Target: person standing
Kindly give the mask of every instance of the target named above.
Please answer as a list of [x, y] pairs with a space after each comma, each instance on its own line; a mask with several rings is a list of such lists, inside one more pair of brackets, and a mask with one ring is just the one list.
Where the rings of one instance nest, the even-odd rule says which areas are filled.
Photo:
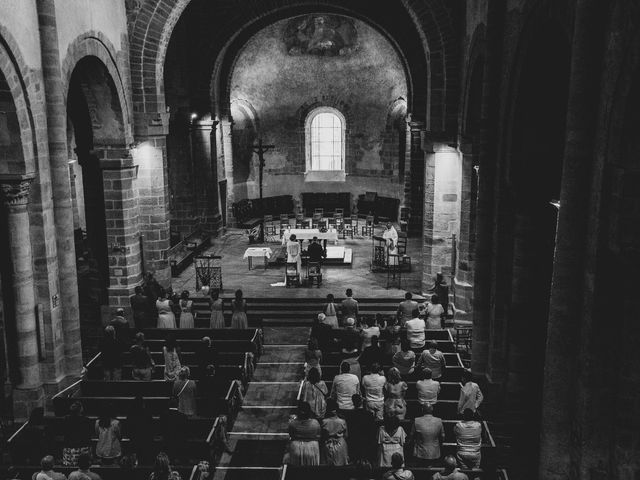
[[84, 454], [90, 454], [91, 448], [92, 423], [90, 419], [83, 414], [82, 404], [79, 402], [74, 402], [70, 408], [69, 415], [65, 416], [63, 426], [64, 439], [63, 448], [63, 465], [68, 466], [77, 466], [79, 461], [79, 457]]
[[412, 429], [411, 436], [414, 445], [413, 456], [421, 462], [421, 466], [428, 467], [433, 465], [441, 457], [441, 446], [445, 439], [445, 435], [443, 423], [441, 419], [433, 416], [433, 406], [425, 403], [422, 407], [422, 416], [416, 418]]
[[149, 300], [147, 296], [144, 295], [142, 286], [136, 286], [134, 295], [130, 297], [130, 303], [133, 313], [134, 327], [139, 330], [142, 329], [147, 328], [149, 324], [148, 315]]
[[359, 308], [358, 301], [353, 298], [353, 292], [351, 288], [347, 288], [345, 294], [346, 298], [342, 300], [341, 305], [341, 315], [343, 323], [348, 318], [353, 318], [357, 321], [359, 313]]
[[436, 279], [434, 283], [434, 287], [430, 291], [438, 296], [441, 305], [443, 309], [442, 319], [443, 321], [443, 329], [444, 327], [444, 320], [448, 314], [449, 298], [449, 287], [446, 282], [441, 272], [436, 274]]
[[385, 418], [383, 426], [380, 427], [378, 433], [378, 454], [377, 465], [381, 467], [390, 467], [393, 454], [397, 453], [402, 455], [406, 439], [406, 433], [400, 425], [400, 420], [394, 416], [390, 416]]
[[231, 329], [248, 329], [247, 308], [247, 302], [243, 297], [243, 293], [241, 289], [237, 289], [235, 293], [235, 298], [231, 301], [232, 306], [232, 310]]
[[421, 350], [425, 345], [425, 333], [426, 325], [424, 320], [419, 317], [419, 311], [416, 307], [412, 314], [412, 319], [406, 322], [405, 327], [406, 327], [407, 337], [411, 348], [415, 350]]
[[349, 434], [349, 438], [347, 439], [350, 459], [352, 462], [365, 461], [372, 462], [375, 452], [377, 429], [374, 416], [368, 411], [363, 408], [363, 400], [362, 396], [358, 394], [353, 394], [352, 401], [354, 408], [346, 417]]
[[416, 355], [414, 351], [410, 349], [410, 345], [408, 340], [405, 338], [401, 340], [401, 347], [400, 351], [395, 353], [392, 358], [392, 363], [395, 368], [398, 369], [401, 375], [408, 375], [413, 373], [415, 365], [416, 359]]
[[362, 382], [363, 391], [366, 403], [366, 410], [372, 413], [377, 420], [383, 420], [384, 416], [384, 388], [386, 381], [382, 367], [379, 363], [373, 363], [371, 367], [371, 373], [363, 377]]
[[457, 463], [455, 457], [451, 455], [449, 455], [444, 458], [444, 472], [437, 472], [433, 475], [432, 480], [468, 480], [468, 476], [457, 468]]
[[173, 335], [168, 335], [163, 346], [163, 353], [165, 366], [164, 367], [164, 376], [165, 380], [172, 381], [176, 379], [178, 374], [181, 369], [181, 363], [177, 343]]
[[130, 349], [130, 353], [132, 360], [133, 367], [132, 372], [132, 379], [137, 380], [150, 381], [152, 377], [153, 371], [155, 364], [148, 348], [145, 344], [145, 340], [144, 333], [138, 332], [136, 335], [136, 342]]
[[118, 307], [115, 317], [110, 321], [109, 325], [115, 329], [115, 336], [118, 341], [124, 345], [125, 345], [129, 342], [130, 338], [129, 334], [130, 330], [130, 326], [128, 321], [125, 317], [124, 309]]
[[347, 465], [349, 461], [348, 454], [348, 449], [346, 439], [348, 435], [347, 424], [345, 420], [339, 417], [337, 413], [337, 405], [335, 400], [331, 399], [327, 403], [326, 415], [322, 422], [322, 450], [324, 463], [328, 465], [339, 466]]
[[429, 368], [425, 368], [420, 371], [420, 380], [417, 381], [416, 388], [418, 395], [418, 402], [422, 405], [428, 405], [426, 404], [434, 405], [437, 401], [441, 386], [439, 382], [432, 379], [432, 372]]
[[391, 255], [397, 254], [398, 233], [395, 228], [392, 224], [388, 222], [382, 236], [385, 241], [386, 245], [387, 257], [387, 264], [389, 261], [388, 256]]
[[360, 382], [357, 376], [351, 373], [350, 372], [351, 368], [348, 362], [343, 361], [340, 366], [340, 374], [336, 375], [333, 380], [331, 393], [331, 397], [337, 401], [337, 405], [340, 410], [353, 410], [354, 406], [352, 400], [352, 395], [360, 393]]
[[329, 325], [333, 328], [338, 328], [337, 308], [334, 302], [335, 298], [334, 298], [333, 294], [328, 294], [326, 298], [327, 298], [327, 303], [323, 307], [323, 313], [325, 314], [325, 318], [324, 323]]
[[[292, 234], [286, 244], [287, 259], [287, 263], [295, 263], [296, 265], [298, 275], [302, 275], [301, 260], [301, 248], [300, 244], [297, 240], [295, 234]], [[285, 280], [286, 283], [286, 277]]]
[[380, 329], [374, 316], [370, 322], [364, 315], [361, 323], [362, 329], [360, 335], [362, 340], [361, 345], [361, 349], [363, 350], [371, 345], [371, 340], [374, 336], [379, 338], [380, 334]]
[[180, 311], [179, 324], [180, 328], [186, 329], [187, 328], [194, 328], [194, 316], [192, 312], [193, 301], [189, 299], [189, 291], [186, 290], [182, 292], [180, 301], [179, 302]]
[[172, 329], [176, 328], [175, 316], [172, 309], [173, 303], [167, 297], [166, 291], [163, 289], [160, 290], [160, 295], [156, 301], [156, 308], [158, 315], [157, 328]]
[[82, 453], [78, 458], [78, 470], [74, 471], [69, 474], [68, 480], [102, 480], [100, 476], [96, 473], [90, 470], [91, 464], [91, 456], [87, 453]]
[[319, 440], [321, 436], [321, 428], [318, 420], [311, 418], [311, 410], [309, 404], [305, 402], [299, 402], [297, 410], [297, 415], [289, 422], [289, 433], [290, 439], [288, 455], [288, 463], [292, 465], [319, 465], [320, 461]]
[[185, 366], [180, 369], [178, 378], [174, 383], [172, 391], [173, 396], [178, 399], [178, 411], [189, 417], [196, 415], [196, 382], [190, 379], [190, 368]]
[[481, 463], [482, 426], [479, 422], [475, 420], [473, 411], [470, 408], [463, 411], [463, 419], [455, 425], [454, 430], [457, 446], [456, 459], [461, 467], [470, 469], [479, 468]]
[[440, 329], [444, 328], [444, 314], [445, 312], [443, 307], [440, 303], [439, 295], [432, 295], [430, 303], [426, 307], [425, 311], [427, 318], [427, 323], [426, 328], [431, 329]]
[[398, 315], [400, 319], [401, 326], [405, 326], [405, 322], [413, 318], [413, 314], [414, 310], [418, 308], [418, 303], [412, 299], [412, 295], [411, 292], [406, 292], [405, 296], [405, 300], [399, 303], [398, 310]]
[[305, 376], [311, 368], [316, 368], [319, 372], [321, 376], [322, 373], [321, 365], [320, 363], [322, 359], [322, 352], [319, 348], [317, 338], [311, 337], [308, 343], [307, 348], [305, 351], [305, 362], [304, 366]]
[[225, 328], [224, 311], [224, 305], [223, 301], [219, 296], [219, 290], [214, 289], [210, 291], [210, 310], [211, 308], [210, 324], [209, 328], [214, 329], [221, 329]]
[[100, 354], [104, 375], [104, 381], [117, 381], [121, 380], [122, 370], [122, 354], [123, 348], [122, 343], [116, 339], [116, 332], [113, 326], [109, 325], [104, 329], [104, 336], [99, 345]]
[[385, 417], [390, 416], [396, 417], [400, 420], [404, 420], [406, 413], [406, 408], [405, 393], [408, 388], [406, 382], [402, 381], [399, 370], [393, 367], [388, 370], [386, 379], [387, 381], [384, 387], [385, 394], [384, 413]]
[[462, 375], [462, 379], [461, 379], [463, 386], [460, 392], [460, 396], [458, 404], [458, 413], [461, 414], [467, 409], [469, 409], [475, 414], [478, 408], [482, 402], [484, 397], [478, 385], [472, 381], [472, 375], [469, 370], [465, 370]]
[[428, 348], [422, 352], [417, 361], [416, 366], [418, 368], [429, 368], [432, 372], [432, 378], [439, 381], [443, 377], [446, 367], [446, 363], [444, 355], [441, 351], [437, 349], [437, 342], [432, 340], [428, 344]]
[[103, 464], [110, 464], [121, 455], [121, 434], [120, 423], [112, 414], [111, 407], [107, 406], [95, 423], [95, 431], [98, 438], [96, 446], [96, 456], [100, 458]]
[[328, 388], [323, 380], [322, 381], [318, 368], [313, 367], [308, 370], [307, 376], [303, 384], [301, 399], [309, 404], [313, 415], [316, 418], [323, 418], [325, 414], [327, 405], [326, 398], [328, 394]]

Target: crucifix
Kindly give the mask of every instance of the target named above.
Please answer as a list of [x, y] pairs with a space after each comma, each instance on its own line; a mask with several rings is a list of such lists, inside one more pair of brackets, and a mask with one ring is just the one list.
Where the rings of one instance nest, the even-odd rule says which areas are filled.
[[[253, 151], [258, 155], [259, 163], [259, 198], [262, 199], [263, 197], [263, 172], [265, 164], [264, 154], [269, 151], [275, 148], [275, 145], [264, 145], [261, 137], [260, 139], [259, 137], [257, 145], [253, 145]], [[264, 222], [264, 215], [260, 226], [259, 239], [260, 243], [264, 242], [264, 231], [265, 227]]]
[[258, 144], [253, 146], [253, 151], [258, 155], [259, 163], [259, 198], [262, 199], [263, 197], [263, 172], [265, 164], [264, 155], [267, 152], [275, 148], [275, 145], [264, 145], [261, 137], [258, 140]]

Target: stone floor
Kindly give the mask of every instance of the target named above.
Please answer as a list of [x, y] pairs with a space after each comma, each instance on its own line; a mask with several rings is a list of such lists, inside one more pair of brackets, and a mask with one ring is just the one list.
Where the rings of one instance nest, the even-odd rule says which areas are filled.
[[[258, 363], [253, 380], [249, 383], [242, 408], [230, 433], [230, 445], [233, 450], [232, 454], [224, 453], [214, 475], [214, 480], [231, 480], [249, 472], [241, 473], [240, 469], [263, 468], [280, 468], [288, 440], [288, 421], [295, 410], [296, 400], [303, 376], [304, 352], [310, 331], [309, 327], [265, 327], [264, 332], [264, 340], [265, 350]], [[258, 471], [254, 471], [257, 479]]]
[[[259, 258], [254, 260], [254, 269], [248, 270], [248, 261], [242, 258], [245, 251], [249, 246], [248, 238], [243, 229], [227, 229], [225, 233], [212, 241], [212, 246], [206, 253], [222, 256], [223, 296], [231, 296], [236, 289], [241, 288], [246, 297], [258, 297], [279, 296], [323, 298], [330, 292], [342, 297], [345, 288], [350, 287], [354, 290], [354, 297], [368, 297], [378, 295], [402, 297], [405, 291], [420, 292], [422, 275], [422, 253], [420, 238], [408, 238], [407, 253], [412, 259], [412, 272], [402, 272], [401, 290], [396, 283], [392, 288], [387, 289], [387, 272], [370, 272], [370, 265], [372, 245], [371, 240], [360, 236], [353, 239], [339, 240], [337, 244], [353, 250], [353, 266], [324, 266], [322, 287], [298, 288], [286, 288], [282, 286], [270, 286], [284, 280], [284, 266], [269, 266], [265, 271]], [[175, 291], [189, 290], [194, 293], [196, 286], [195, 266], [191, 265], [178, 277], [173, 277], [172, 284]], [[252, 247], [266, 246], [277, 252], [281, 247], [280, 243], [253, 244]], [[376, 235], [381, 235], [384, 227], [376, 227]]]

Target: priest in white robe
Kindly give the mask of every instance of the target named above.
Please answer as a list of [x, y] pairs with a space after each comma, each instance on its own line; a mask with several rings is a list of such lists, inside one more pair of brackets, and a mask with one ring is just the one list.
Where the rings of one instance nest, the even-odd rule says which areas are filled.
[[389, 260], [388, 254], [397, 254], [397, 250], [398, 234], [394, 227], [391, 223], [387, 223], [386, 228], [382, 236], [385, 241], [387, 249], [387, 264]]

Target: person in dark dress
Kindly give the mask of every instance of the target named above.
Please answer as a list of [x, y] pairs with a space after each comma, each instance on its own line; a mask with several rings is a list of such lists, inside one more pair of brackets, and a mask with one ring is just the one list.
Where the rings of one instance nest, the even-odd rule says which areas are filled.
[[153, 419], [150, 411], [145, 408], [145, 403], [143, 397], [139, 395], [135, 399], [131, 411], [127, 417], [126, 424], [126, 430], [130, 439], [130, 450], [137, 455], [138, 462], [142, 464], [149, 464], [153, 460], [155, 453], [153, 447]]
[[148, 328], [150, 325], [148, 318], [149, 303], [149, 299], [144, 295], [142, 286], [136, 286], [134, 295], [130, 297], [130, 303], [133, 313], [134, 327], [137, 329], [141, 329]]
[[428, 291], [437, 295], [444, 312], [442, 316], [442, 328], [444, 328], [444, 322], [447, 317], [448, 319], [449, 293], [449, 287], [441, 272], [437, 273], [435, 283], [433, 287]]
[[104, 336], [100, 342], [99, 347], [101, 354], [101, 359], [105, 381], [117, 381], [121, 380], [122, 372], [122, 357], [123, 345], [116, 337], [116, 331], [114, 327], [110, 325], [104, 329]]
[[333, 328], [323, 322], [325, 315], [324, 313], [319, 313], [312, 326], [310, 337], [317, 339], [318, 347], [323, 353], [325, 353], [332, 350], [335, 345]]
[[358, 394], [353, 394], [352, 399], [354, 409], [350, 411], [346, 417], [349, 434], [348, 442], [350, 462], [368, 461], [372, 462], [375, 454], [376, 426], [373, 414], [363, 408], [363, 400], [362, 396]]
[[149, 272], [146, 276], [143, 286], [143, 292], [149, 301], [147, 309], [148, 313], [148, 321], [151, 326], [155, 326], [157, 322], [157, 315], [156, 302], [162, 293], [163, 289], [154, 277], [153, 273]]
[[188, 417], [178, 410], [178, 398], [171, 398], [169, 402], [169, 408], [161, 417], [161, 423], [163, 435], [163, 443], [167, 453], [174, 459], [181, 459], [186, 452], [184, 447], [186, 439]]
[[215, 348], [212, 344], [211, 338], [205, 335], [202, 340], [196, 351], [196, 363], [198, 366], [198, 370], [197, 375], [193, 375], [198, 379], [204, 378], [206, 369], [208, 365], [217, 365], [217, 354]]
[[130, 325], [128, 321], [125, 317], [124, 308], [117, 308], [115, 317], [110, 321], [109, 325], [113, 327], [115, 330], [116, 339], [121, 343], [128, 346], [130, 339]]

